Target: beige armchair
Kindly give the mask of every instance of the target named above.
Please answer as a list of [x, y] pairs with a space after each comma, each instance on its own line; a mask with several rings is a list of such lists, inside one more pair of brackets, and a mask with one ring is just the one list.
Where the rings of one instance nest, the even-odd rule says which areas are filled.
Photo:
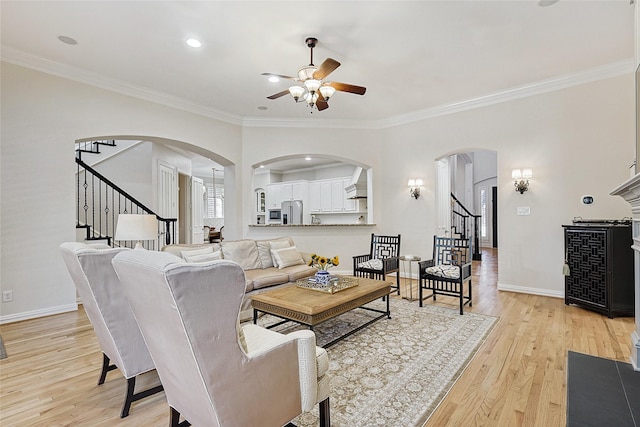
[[99, 249], [94, 245], [69, 241], [60, 246], [62, 256], [82, 301], [86, 313], [93, 327], [103, 354], [103, 365], [98, 385], [103, 384], [108, 371], [118, 368], [127, 380], [127, 390], [121, 414], [122, 419], [128, 415], [132, 403], [163, 390], [161, 385], [135, 393], [136, 376], [155, 369], [154, 364], [148, 350], [111, 263], [115, 255], [129, 249], [108, 247]]
[[113, 263], [154, 360], [170, 406], [170, 426], [177, 426], [181, 415], [189, 423], [200, 426], [282, 426], [303, 412], [312, 410], [319, 401], [321, 426], [330, 426], [328, 359], [326, 351], [315, 346], [315, 334], [307, 329], [285, 335], [250, 324], [241, 327], [238, 320], [246, 285], [243, 269], [234, 262], [221, 260], [198, 264], [190, 264], [168, 253], [147, 251], [129, 251], [116, 255]]

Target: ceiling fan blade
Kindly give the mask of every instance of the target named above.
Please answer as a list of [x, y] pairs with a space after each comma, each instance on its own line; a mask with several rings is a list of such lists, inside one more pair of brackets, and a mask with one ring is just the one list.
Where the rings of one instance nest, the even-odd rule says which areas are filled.
[[366, 91], [365, 87], [348, 84], [344, 83], [336, 82], [329, 82], [328, 85], [334, 88], [339, 91], [347, 92], [360, 95], [364, 95]]
[[277, 93], [273, 95], [267, 97], [268, 99], [272, 99], [273, 100], [279, 98], [288, 94], [289, 94], [289, 90], [284, 90], [284, 91]]
[[313, 74], [313, 78], [317, 80], [322, 80], [342, 64], [339, 62], [331, 58], [327, 58]]
[[321, 111], [328, 108], [329, 107], [328, 102], [323, 96], [321, 92], [319, 90], [318, 93], [318, 99], [317, 99], [315, 104], [318, 111]]
[[272, 76], [277, 77], [283, 79], [298, 80], [298, 78], [296, 77], [288, 76], [279, 74], [271, 73], [263, 73], [260, 75], [267, 76]]
[[316, 106], [319, 111], [321, 111], [326, 109], [330, 106], [329, 105], [327, 101], [318, 99], [316, 102]]

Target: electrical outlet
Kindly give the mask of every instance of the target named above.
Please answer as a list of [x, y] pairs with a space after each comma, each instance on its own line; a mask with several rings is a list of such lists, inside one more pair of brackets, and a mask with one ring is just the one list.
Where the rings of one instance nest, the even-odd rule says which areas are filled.
[[13, 292], [11, 291], [3, 291], [2, 294], [2, 302], [12, 302], [13, 300]]

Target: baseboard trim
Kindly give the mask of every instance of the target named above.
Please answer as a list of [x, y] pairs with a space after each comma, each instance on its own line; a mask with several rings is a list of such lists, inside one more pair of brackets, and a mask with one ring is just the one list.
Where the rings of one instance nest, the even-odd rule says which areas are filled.
[[67, 305], [45, 308], [47, 309], [42, 309], [24, 312], [8, 315], [0, 316], [0, 324], [10, 323], [20, 321], [32, 319], [57, 314], [69, 312], [78, 310], [78, 306], [77, 303]]
[[521, 286], [499, 283], [497, 287], [499, 291], [505, 291], [528, 294], [544, 296], [558, 298], [564, 298], [564, 291], [555, 291], [529, 287], [525, 287]]

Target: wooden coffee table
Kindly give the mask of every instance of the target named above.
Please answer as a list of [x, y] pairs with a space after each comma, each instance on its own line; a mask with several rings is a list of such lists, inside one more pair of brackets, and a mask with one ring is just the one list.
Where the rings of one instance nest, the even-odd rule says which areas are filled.
[[[319, 324], [356, 308], [361, 308], [381, 314], [344, 335], [339, 337], [324, 345], [327, 348], [344, 338], [358, 331], [372, 323], [384, 317], [390, 318], [389, 295], [391, 291], [391, 282], [362, 278], [357, 278], [359, 285], [333, 294], [302, 288], [292, 285], [268, 291], [252, 296], [253, 320], [256, 324], [260, 312], [267, 313], [283, 319], [296, 322], [307, 326], [312, 330]], [[386, 311], [370, 308], [363, 305], [386, 296]], [[285, 322], [281, 322], [270, 327], [276, 326]]]

